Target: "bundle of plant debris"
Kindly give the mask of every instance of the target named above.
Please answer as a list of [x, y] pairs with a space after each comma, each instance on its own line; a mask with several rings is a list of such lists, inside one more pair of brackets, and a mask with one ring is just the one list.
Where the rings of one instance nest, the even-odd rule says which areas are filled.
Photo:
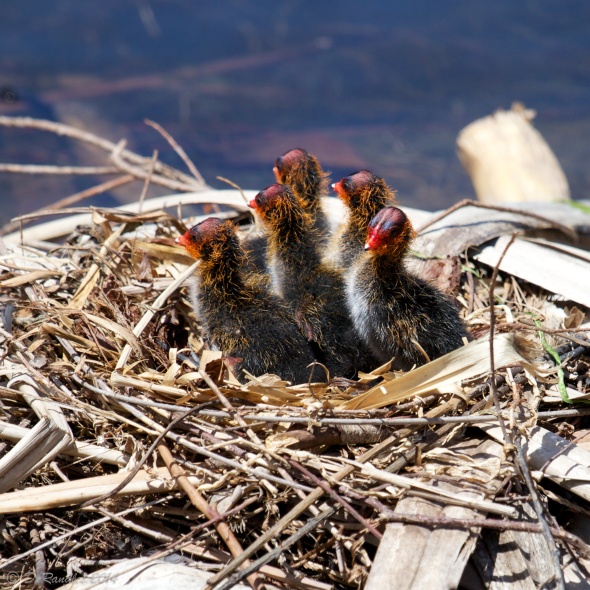
[[[324, 588], [487, 587], [518, 576], [537, 586], [556, 587], [589, 579], [590, 450], [586, 449], [590, 409], [585, 406], [590, 390], [590, 347], [587, 290], [580, 287], [580, 274], [590, 268], [583, 232], [590, 226], [587, 215], [564, 204], [547, 211], [467, 205], [441, 217], [406, 209], [420, 231], [411, 263], [456, 298], [473, 340], [449, 354], [402, 374], [387, 364], [353, 380], [335, 376], [328, 382], [292, 386], [273, 375], [251, 375], [245, 384], [237, 381], [227, 360], [207, 346], [187, 285], [196, 265], [173, 240], [202, 217], [184, 217], [185, 205], [206, 204], [223, 217], [243, 217], [244, 200], [238, 191], [211, 191], [144, 200], [120, 209], [77, 208], [61, 219], [4, 235], [0, 260], [0, 304], [2, 308], [0, 388], [0, 513], [2, 517], [2, 574], [23, 588], [87, 581], [102, 589], [150, 564], [169, 569], [168, 556], [177, 556], [165, 584], [195, 568], [205, 573], [208, 586], [228, 589], [242, 580], [254, 587]], [[147, 179], [159, 168], [149, 159], [138, 163]], [[335, 219], [342, 213], [331, 200], [325, 204]], [[574, 231], [582, 240], [569, 244]]]

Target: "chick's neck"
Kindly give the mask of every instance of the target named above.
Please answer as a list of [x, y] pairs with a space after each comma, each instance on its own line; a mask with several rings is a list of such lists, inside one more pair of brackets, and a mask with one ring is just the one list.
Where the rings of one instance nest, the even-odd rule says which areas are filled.
[[225, 299], [240, 298], [245, 294], [245, 256], [238, 243], [236, 235], [231, 236], [223, 236], [223, 238], [209, 244], [207, 250], [203, 252], [202, 260], [200, 268], [200, 289], [205, 290], [212, 290], [217, 296]]
[[273, 277], [273, 284], [276, 290], [284, 297], [297, 299], [310, 283], [317, 279], [317, 274], [321, 263], [318, 251], [319, 232], [314, 226], [311, 216], [299, 207], [291, 206], [289, 214], [284, 216], [277, 224], [273, 226], [269, 236], [267, 254]]
[[267, 220], [269, 235], [269, 249], [274, 250], [283, 251], [290, 245], [302, 242], [311, 225], [311, 219], [296, 203], [286, 202], [276, 206]]
[[320, 208], [320, 196], [326, 193], [328, 184], [326, 175], [319, 170], [312, 170], [300, 167], [293, 170], [289, 177], [288, 181], [307, 212], [315, 214]]
[[387, 281], [394, 282], [402, 276], [407, 274], [404, 258], [410, 244], [410, 238], [406, 237], [400, 237], [397, 241], [386, 246], [380, 248], [371, 252], [370, 259], [370, 263], [373, 269], [375, 275]]

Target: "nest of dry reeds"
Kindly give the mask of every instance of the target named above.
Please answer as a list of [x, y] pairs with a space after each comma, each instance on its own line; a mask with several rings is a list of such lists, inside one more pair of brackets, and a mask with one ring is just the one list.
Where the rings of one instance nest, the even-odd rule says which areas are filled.
[[[590, 358], [585, 306], [552, 302], [552, 293], [476, 260], [467, 251], [449, 264], [445, 275], [475, 340], [457, 351], [404, 374], [384, 366], [355, 380], [334, 379], [326, 384], [291, 386], [274, 376], [253, 376], [245, 386], [233, 380], [221, 354], [207, 349], [185, 284], [195, 265], [172, 241], [196, 219], [181, 219], [163, 208], [192, 200], [188, 196], [144, 203], [146, 213], [90, 208], [57, 230], [39, 225], [20, 242], [17, 233], [6, 237], [0, 262], [1, 345], [0, 493], [3, 555], [0, 580], [20, 580], [20, 588], [54, 587], [141, 555], [156, 563], [173, 553], [212, 576], [208, 584], [220, 589], [245, 579], [250, 585], [311, 589], [382, 586], [405, 576], [406, 587], [429, 587], [431, 580], [488, 586], [517, 570], [538, 585], [559, 586], [564, 579], [587, 579], [590, 454], [584, 447], [589, 420]], [[193, 196], [192, 201], [226, 206], [224, 215], [243, 209], [238, 192], [207, 192]], [[145, 179], [158, 172], [152, 160], [142, 162]], [[82, 218], [88, 225], [71, 230]]]

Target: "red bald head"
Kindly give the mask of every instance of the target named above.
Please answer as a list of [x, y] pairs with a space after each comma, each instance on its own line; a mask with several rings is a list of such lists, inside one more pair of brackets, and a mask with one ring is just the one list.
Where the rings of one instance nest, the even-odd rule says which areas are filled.
[[378, 212], [371, 220], [368, 226], [365, 250], [380, 251], [386, 248], [393, 248], [398, 254], [402, 254], [406, 250], [409, 242], [416, 236], [410, 221], [402, 210], [396, 207], [385, 207]]
[[305, 150], [301, 148], [296, 148], [291, 150], [290, 150], [278, 158], [277, 159], [273, 168], [273, 172], [278, 183], [286, 183], [288, 180], [292, 170], [306, 163], [310, 160], [310, 154]]
[[347, 204], [349, 204], [353, 199], [353, 197], [365, 192], [370, 191], [380, 179], [371, 172], [367, 170], [361, 170], [345, 177], [331, 186], [341, 200]]
[[185, 232], [182, 236], [175, 239], [176, 243], [183, 246], [190, 255], [197, 259], [201, 258], [202, 249], [204, 245], [215, 239], [219, 236], [222, 229], [228, 223], [216, 218], [208, 218]]
[[258, 212], [263, 217], [270, 210], [286, 202], [290, 202], [294, 200], [291, 190], [285, 185], [276, 183], [259, 192], [248, 204], [248, 206]]

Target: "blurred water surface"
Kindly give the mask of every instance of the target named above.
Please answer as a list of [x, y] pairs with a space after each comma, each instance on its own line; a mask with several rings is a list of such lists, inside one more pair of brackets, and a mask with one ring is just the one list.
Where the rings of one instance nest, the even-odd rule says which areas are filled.
[[[590, 183], [590, 3], [573, 0], [486, 1], [476, 0], [335, 1], [279, 0], [195, 2], [187, 0], [154, 0], [83, 2], [72, 0], [20, 0], [0, 7], [0, 114], [35, 116], [77, 125], [115, 141], [126, 137], [130, 148], [149, 156], [158, 148], [162, 159], [176, 166], [183, 166], [163, 139], [143, 122], [146, 117], [159, 122], [178, 140], [212, 186], [225, 187], [215, 177], [226, 176], [246, 188], [263, 188], [272, 182], [273, 159], [291, 147], [303, 147], [316, 154], [335, 179], [361, 168], [370, 168], [397, 189], [402, 204], [429, 209], [442, 208], [474, 192], [454, 153], [457, 131], [473, 120], [518, 100], [539, 112], [535, 124], [552, 146], [568, 177], [574, 198], [588, 198]], [[0, 174], [0, 224], [105, 179], [32, 177]], [[0, 128], [0, 162], [78, 164], [97, 163], [95, 152], [63, 138], [37, 132]], [[138, 187], [119, 190], [91, 202], [108, 206], [138, 197]]]

